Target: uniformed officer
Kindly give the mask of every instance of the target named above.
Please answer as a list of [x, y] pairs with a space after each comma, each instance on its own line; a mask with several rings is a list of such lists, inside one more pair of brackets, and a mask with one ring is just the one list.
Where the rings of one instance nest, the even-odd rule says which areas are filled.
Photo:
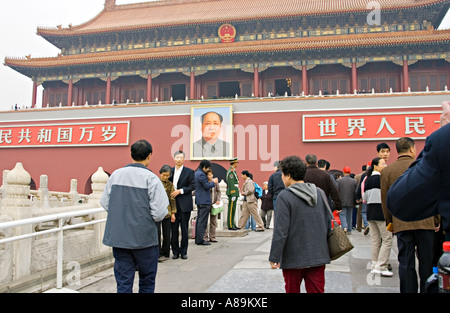
[[229, 230], [237, 230], [238, 228], [236, 227], [235, 220], [236, 204], [238, 200], [239, 196], [239, 181], [238, 176], [236, 172], [236, 169], [238, 165], [238, 158], [233, 158], [235, 159], [230, 160], [230, 168], [227, 172], [226, 177], [227, 187], [227, 191], [226, 193], [228, 197], [228, 209], [227, 224]]

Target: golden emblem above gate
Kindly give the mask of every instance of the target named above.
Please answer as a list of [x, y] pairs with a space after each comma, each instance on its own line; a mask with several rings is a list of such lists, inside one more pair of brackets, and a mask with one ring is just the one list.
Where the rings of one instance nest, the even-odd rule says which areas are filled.
[[230, 24], [224, 24], [220, 26], [218, 33], [222, 43], [230, 43], [235, 41], [236, 34], [236, 30], [234, 26]]

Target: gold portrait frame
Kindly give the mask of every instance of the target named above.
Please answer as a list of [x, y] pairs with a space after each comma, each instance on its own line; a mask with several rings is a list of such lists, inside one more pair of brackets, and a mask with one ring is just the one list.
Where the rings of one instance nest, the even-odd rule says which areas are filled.
[[[205, 159], [210, 160], [228, 160], [232, 158], [233, 154], [234, 141], [233, 122], [233, 105], [198, 106], [191, 106], [191, 113], [190, 160], [201, 160]], [[205, 139], [207, 131], [206, 120], [204, 127], [202, 121], [202, 117], [210, 117], [211, 119], [220, 121], [220, 133], [217, 135], [217, 123], [212, 133], [218, 137], [210, 140]]]

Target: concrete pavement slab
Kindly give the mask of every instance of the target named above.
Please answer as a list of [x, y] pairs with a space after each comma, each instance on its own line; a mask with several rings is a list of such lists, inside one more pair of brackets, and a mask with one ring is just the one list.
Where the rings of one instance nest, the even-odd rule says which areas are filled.
[[[218, 242], [207, 246], [198, 246], [190, 239], [187, 260], [171, 258], [159, 264], [155, 292], [162, 293], [284, 293], [284, 282], [281, 270], [271, 270], [268, 260], [272, 235], [272, 228], [263, 232], [249, 232], [247, 236], [237, 237], [218, 237]], [[391, 264], [393, 268], [394, 276], [388, 278], [370, 274], [371, 251], [370, 235], [366, 236], [359, 232], [354, 231], [349, 237], [355, 248], [346, 255], [326, 266], [325, 281], [325, 293], [399, 293], [398, 264], [396, 257], [396, 240], [391, 254]], [[66, 287], [82, 293], [115, 293], [117, 289], [112, 268], [82, 280], [81, 285]], [[138, 292], [138, 275], [136, 275], [134, 291]]]

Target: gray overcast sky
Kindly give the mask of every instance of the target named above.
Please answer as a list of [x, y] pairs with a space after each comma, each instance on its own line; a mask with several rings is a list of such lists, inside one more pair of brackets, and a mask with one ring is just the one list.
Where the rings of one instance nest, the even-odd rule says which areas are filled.
[[[0, 93], [1, 97], [0, 110], [10, 110], [16, 103], [20, 106], [31, 106], [32, 81], [28, 78], [3, 65], [5, 57], [23, 57], [30, 54], [34, 57], [54, 57], [61, 51], [36, 34], [37, 26], [54, 27], [61, 25], [66, 28], [69, 24], [78, 25], [84, 23], [97, 15], [104, 8], [104, 0], [19, 0], [9, 1], [3, 0], [0, 15], [0, 36], [1, 40], [0, 53]], [[142, 2], [147, 2], [148, 0], [141, 1], [137, 0], [116, 0], [117, 4], [124, 4]], [[441, 28], [450, 28], [450, 14], [448, 14]], [[39, 88], [37, 97], [38, 107], [42, 105], [42, 89]]]

